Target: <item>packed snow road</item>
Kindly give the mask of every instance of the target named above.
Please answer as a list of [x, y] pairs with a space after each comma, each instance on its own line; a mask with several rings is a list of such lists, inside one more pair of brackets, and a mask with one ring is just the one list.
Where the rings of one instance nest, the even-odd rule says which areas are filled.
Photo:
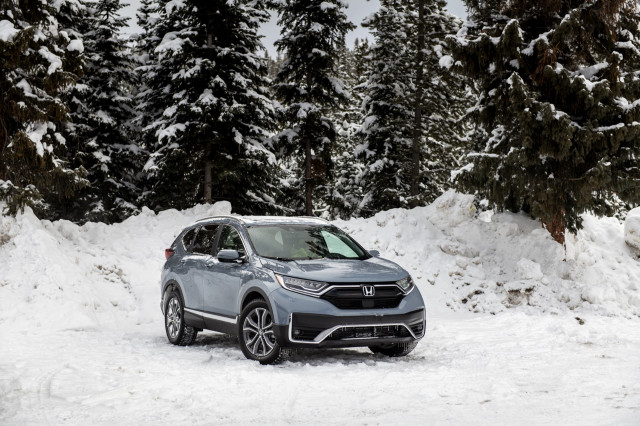
[[0, 424], [18, 425], [35, 424], [340, 424], [522, 424], [637, 425], [640, 420], [640, 328], [637, 322], [614, 318], [593, 317], [583, 319], [583, 326], [574, 317], [513, 314], [467, 316], [431, 317], [427, 336], [409, 357], [394, 360], [362, 350], [311, 350], [298, 352], [290, 360], [277, 366], [263, 366], [245, 359], [232, 337], [203, 332], [193, 346], [186, 348], [169, 345], [160, 324], [135, 326], [127, 330], [76, 329], [42, 333], [4, 331], [0, 356]]
[[0, 216], [0, 425], [61, 424], [77, 425], [248, 424], [519, 424], [640, 425], [640, 261], [624, 242], [623, 224], [617, 219], [584, 216], [585, 229], [567, 239], [566, 252], [536, 222], [523, 215], [477, 213], [472, 197], [448, 192], [428, 207], [378, 213], [374, 218], [334, 222], [367, 248], [380, 250], [383, 256], [401, 264], [411, 273], [425, 299], [428, 311], [428, 332], [414, 352], [404, 359], [389, 359], [364, 349], [303, 351], [278, 366], [263, 366], [245, 359], [233, 338], [204, 332], [192, 347], [176, 347], [168, 343], [163, 330], [158, 282], [166, 248], [185, 225], [201, 217], [231, 213], [228, 202], [156, 214], [145, 208], [141, 214], [114, 225], [89, 223], [81, 227], [66, 221], [39, 221], [29, 210], [15, 218]]

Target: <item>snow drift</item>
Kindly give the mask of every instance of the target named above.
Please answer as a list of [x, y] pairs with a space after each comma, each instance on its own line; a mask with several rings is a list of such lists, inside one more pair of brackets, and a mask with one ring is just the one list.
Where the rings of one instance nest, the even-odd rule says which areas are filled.
[[190, 348], [169, 345], [164, 334], [158, 283], [165, 249], [184, 225], [204, 216], [230, 213], [228, 202], [156, 214], [148, 210], [116, 225], [40, 221], [29, 210], [15, 218], [0, 217], [0, 337], [5, 344], [0, 345], [0, 424], [59, 424], [82, 425], [204, 423], [237, 424], [309, 424], [320, 418], [326, 424], [477, 424], [518, 424], [605, 424], [636, 425], [640, 404], [640, 332], [636, 281], [640, 273], [636, 258], [624, 241], [623, 226], [617, 219], [585, 218], [585, 229], [568, 241], [567, 256], [537, 223], [524, 216], [475, 211], [471, 197], [448, 192], [427, 208], [385, 211], [372, 218], [335, 222], [371, 249], [377, 249], [410, 270], [427, 301], [427, 336], [406, 359], [394, 359], [373, 355], [367, 349], [302, 351], [280, 366], [262, 366], [245, 359], [235, 339], [214, 333], [202, 333]]
[[[625, 242], [623, 226], [617, 219], [585, 216], [585, 228], [567, 241], [566, 261], [564, 251], [537, 222], [523, 215], [506, 213], [476, 212], [471, 196], [448, 192], [428, 207], [382, 212], [371, 218], [335, 222], [367, 248], [380, 250], [383, 256], [399, 263], [410, 271], [424, 295], [430, 311], [466, 310], [493, 313], [514, 309], [523, 311], [560, 313], [571, 311], [626, 317], [640, 317], [640, 300], [637, 284], [640, 280], [640, 262]], [[0, 324], [25, 319], [38, 327], [60, 329], [115, 328], [129, 324], [159, 322], [159, 279], [164, 250], [184, 226], [201, 217], [231, 213], [230, 203], [223, 202], [210, 206], [201, 205], [185, 211], [169, 210], [156, 214], [147, 209], [119, 224], [89, 223], [79, 226], [67, 221], [40, 221], [29, 209], [15, 218], [0, 217], [0, 294], [4, 306], [0, 313]]]
[[474, 312], [495, 313], [514, 308], [530, 312], [544, 312], [557, 313], [571, 311], [596, 313], [605, 315], [631, 317], [640, 315], [640, 296], [638, 291], [640, 279], [640, 264], [631, 249], [625, 244], [623, 224], [616, 218], [597, 218], [591, 215], [584, 215], [584, 228], [575, 236], [568, 235], [566, 255], [563, 249], [538, 222], [525, 215], [508, 213], [477, 212], [473, 203], [473, 197], [448, 191], [429, 206], [410, 210], [398, 209], [380, 213], [371, 219], [359, 219], [335, 223], [356, 237], [364, 246], [379, 249], [384, 255], [408, 268], [417, 280], [422, 291], [429, 296], [427, 303], [432, 310], [445, 305], [455, 310], [468, 309]]

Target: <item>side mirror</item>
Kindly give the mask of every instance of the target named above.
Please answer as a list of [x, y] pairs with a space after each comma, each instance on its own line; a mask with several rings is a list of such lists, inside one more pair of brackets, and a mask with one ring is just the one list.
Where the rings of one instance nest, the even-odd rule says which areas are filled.
[[240, 256], [238, 252], [235, 250], [224, 249], [226, 250], [220, 250], [217, 255], [217, 259], [221, 262], [235, 262], [239, 260], [240, 260]]
[[380, 256], [380, 252], [377, 250], [370, 250], [368, 251], [370, 255], [374, 257], [378, 257]]

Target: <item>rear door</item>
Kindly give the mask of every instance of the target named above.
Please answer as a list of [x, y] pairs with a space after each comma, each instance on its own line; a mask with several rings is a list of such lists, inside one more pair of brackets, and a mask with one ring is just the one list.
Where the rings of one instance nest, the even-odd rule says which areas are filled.
[[[204, 310], [222, 317], [218, 320], [229, 322], [236, 317], [239, 313], [236, 308], [241, 286], [244, 280], [247, 279], [249, 264], [245, 262], [243, 263], [229, 262], [221, 262], [215, 259], [214, 263], [209, 266], [205, 273], [203, 286], [204, 292]], [[238, 251], [241, 257], [246, 256], [246, 251], [242, 240], [237, 230], [232, 225], [222, 225], [216, 249], [213, 252], [217, 254], [218, 250], [229, 249]]]
[[190, 284], [185, 289], [185, 306], [202, 312], [203, 308], [203, 289], [201, 277], [201, 271], [207, 268], [207, 265], [213, 262], [213, 251], [216, 234], [219, 225], [205, 225], [200, 228], [191, 246], [189, 255], [184, 258], [187, 276], [184, 281]]
[[180, 278], [184, 300], [185, 308], [202, 309], [202, 297], [201, 292], [198, 288], [193, 271], [197, 264], [197, 260], [198, 256], [194, 256], [192, 249], [194, 240], [200, 228], [198, 227], [187, 232], [183, 237], [181, 242], [185, 251], [184, 255], [174, 269], [174, 271]]

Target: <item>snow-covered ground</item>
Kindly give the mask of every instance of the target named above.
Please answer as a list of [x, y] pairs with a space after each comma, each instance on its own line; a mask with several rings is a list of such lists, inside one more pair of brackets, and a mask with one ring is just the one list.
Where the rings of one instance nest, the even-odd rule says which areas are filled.
[[230, 212], [228, 203], [197, 207], [184, 212], [166, 211], [157, 215], [148, 210], [117, 225], [90, 224], [80, 227], [69, 222], [41, 222], [28, 211], [15, 219], [0, 216], [0, 425], [41, 424], [335, 424], [341, 423], [371, 424], [640, 424], [640, 264], [635, 253], [625, 244], [623, 226], [618, 220], [585, 216], [585, 229], [568, 241], [566, 254], [537, 223], [522, 215], [477, 213], [470, 197], [449, 192], [428, 207], [379, 213], [375, 218], [335, 222], [363, 244], [410, 269], [428, 304], [428, 333], [414, 352], [404, 359], [390, 359], [358, 349], [302, 351], [280, 366], [262, 366], [245, 359], [232, 337], [203, 332], [191, 348], [175, 347], [167, 343], [160, 314], [158, 281], [165, 248], [184, 225], [200, 217]]

